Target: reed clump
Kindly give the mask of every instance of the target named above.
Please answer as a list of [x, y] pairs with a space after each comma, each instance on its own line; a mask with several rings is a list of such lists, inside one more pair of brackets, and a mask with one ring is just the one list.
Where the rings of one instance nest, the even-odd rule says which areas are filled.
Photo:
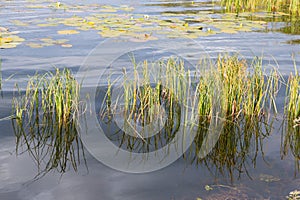
[[300, 108], [300, 91], [299, 93], [300, 87], [300, 77], [296, 68], [295, 69], [295, 74], [293, 74], [291, 73], [288, 80], [287, 87], [286, 92], [287, 90], [286, 97], [286, 104], [285, 110], [286, 116], [290, 123], [293, 123], [293, 126], [291, 127], [295, 128], [299, 126]]
[[[186, 153], [186, 157], [197, 164], [203, 163], [210, 169], [214, 169], [223, 174], [227, 172], [231, 179], [235, 171], [239, 172], [245, 169], [244, 163], [246, 159], [250, 157], [249, 152], [254, 152], [251, 159], [255, 160], [259, 149], [261, 149], [262, 141], [270, 132], [271, 123], [268, 116], [272, 113], [277, 112], [275, 100], [279, 87], [280, 76], [276, 69], [272, 70], [270, 74], [265, 75], [261, 58], [255, 58], [249, 63], [238, 55], [223, 54], [219, 56], [215, 63], [212, 63], [209, 74], [204, 72], [198, 84], [197, 96], [199, 94], [198, 114], [199, 118], [198, 129], [194, 144], [190, 151]], [[214, 98], [219, 98], [219, 102], [221, 106], [218, 113], [223, 113], [219, 119], [224, 121], [220, 136], [216, 144], [210, 153], [204, 158], [197, 156], [203, 152], [203, 143], [210, 132], [210, 122], [213, 117], [212, 112]], [[219, 92], [217, 97], [213, 95], [217, 88]]]
[[79, 112], [78, 110], [80, 86], [74, 78], [70, 70], [66, 69], [62, 70], [56, 69], [56, 72], [48, 72], [42, 75], [37, 74], [29, 78], [26, 91], [20, 93], [19, 97], [14, 97], [12, 102], [13, 106], [13, 114], [16, 118], [12, 120], [16, 139], [16, 148], [17, 154], [27, 151], [33, 157], [41, 175], [55, 169], [62, 173], [66, 171], [70, 165], [76, 170], [80, 160], [79, 156], [82, 149], [82, 145], [76, 128]]
[[[146, 61], [139, 63], [133, 62], [133, 71], [129, 74], [124, 68], [122, 77], [123, 81], [120, 85], [121, 88], [115, 88], [108, 84], [105, 103], [100, 110], [101, 119], [111, 119], [118, 116], [122, 119], [121, 125], [124, 131], [131, 134], [121, 134], [119, 137], [119, 146], [123, 146], [132, 151], [145, 152], [156, 149], [163, 146], [173, 139], [180, 126], [181, 120], [181, 115], [182, 105], [187, 103], [188, 93], [190, 89], [187, 84], [188, 78], [183, 62], [176, 58], [157, 60], [153, 64]], [[114, 90], [120, 91], [123, 94], [112, 100]], [[152, 137], [151, 132], [160, 132]], [[107, 83], [112, 83], [115, 81], [109, 79]], [[115, 138], [115, 134], [113, 134], [112, 138]]]
[[277, 12], [275, 11], [282, 12], [287, 12], [293, 15], [299, 15], [300, 13], [300, 2], [297, 0], [279, 0], [281, 1], [275, 0], [221, 0], [220, 2], [222, 6], [225, 6], [226, 10], [231, 11], [238, 12], [236, 13], [247, 11], [259, 11], [264, 10], [270, 12]]
[[[275, 68], [267, 76], [264, 72], [261, 58], [255, 58], [249, 63], [244, 59], [239, 58], [239, 55], [231, 55], [225, 54], [219, 56], [216, 62], [211, 67], [209, 72], [202, 72], [203, 75], [198, 83], [197, 89], [198, 87], [197, 93], [199, 100], [198, 108], [199, 112], [199, 116], [207, 116], [211, 111], [214, 91], [219, 90], [218, 97], [220, 101], [222, 112], [226, 121], [237, 122], [240, 120], [244, 120], [248, 123], [253, 122], [253, 119], [259, 119], [267, 114], [266, 112], [272, 110], [277, 112], [275, 100], [279, 87], [278, 82], [281, 77]], [[212, 117], [208, 115], [208, 119]], [[217, 85], [213, 83], [220, 83]]]
[[[264, 71], [261, 58], [256, 58], [249, 62], [238, 55], [221, 54], [214, 63], [210, 60], [200, 61], [209, 68], [202, 69], [200, 64], [198, 69], [192, 72], [186, 69], [182, 60], [172, 58], [152, 65], [145, 61], [139, 65], [134, 65], [134, 70], [131, 77], [124, 69], [122, 87], [124, 91], [124, 104], [123, 109], [119, 109], [120, 101], [109, 101], [109, 106], [102, 107], [102, 117], [110, 113], [112, 118], [119, 114], [124, 120], [125, 126], [129, 126], [128, 130], [138, 130], [138, 135], [129, 135], [121, 131], [118, 138], [114, 132], [113, 137], [119, 146], [133, 151], [144, 152], [151, 150], [156, 150], [170, 142], [183, 125], [192, 124], [191, 129], [196, 129], [196, 137], [191, 152], [187, 152], [184, 156], [193, 162], [202, 163], [211, 158], [219, 170], [221, 165], [230, 171], [232, 175], [235, 169], [242, 169], [247, 155], [253, 148], [256, 150], [261, 149], [262, 139], [270, 133], [269, 115], [273, 112], [277, 112], [275, 100], [279, 87], [280, 75], [275, 68], [267, 76]], [[224, 122], [219, 140], [213, 150], [206, 159], [198, 158], [205, 137], [209, 134], [210, 125], [213, 118]], [[145, 133], [155, 130], [138, 128], [146, 126], [157, 118], [161, 119], [160, 127], [154, 127], [159, 130], [159, 133], [151, 137]], [[213, 110], [216, 105], [216, 98], [218, 103], [219, 112]], [[151, 75], [156, 78], [154, 86], [151, 82]], [[186, 115], [182, 108], [188, 109], [191, 113]], [[112, 97], [111, 88], [105, 96]], [[218, 113], [223, 114], [219, 116], [214, 116]], [[161, 117], [164, 111], [165, 118]], [[133, 123], [128, 124], [129, 120]], [[253, 156], [257, 156], [256, 152]]]
[[[220, 54], [216, 60], [209, 59], [201, 62], [200, 66], [192, 69], [186, 66], [183, 60], [173, 57], [152, 62], [144, 61], [140, 63], [133, 62], [132, 72], [128, 72], [124, 69], [121, 77], [114, 74], [108, 77], [108, 85], [101, 96], [101, 101], [96, 101], [100, 124], [109, 138], [120, 147], [135, 152], [151, 152], [166, 146], [179, 134], [185, 134], [192, 130], [196, 132], [191, 148], [184, 154], [184, 158], [194, 163], [207, 165], [210, 169], [214, 168], [223, 174], [229, 172], [231, 179], [236, 171], [240, 172], [246, 169], [245, 161], [251, 158], [255, 166], [255, 159], [260, 151], [262, 152], [263, 139], [270, 134], [272, 123], [269, 116], [277, 113], [277, 109], [275, 99], [280, 86], [281, 76], [275, 68], [266, 74], [262, 62], [262, 58], [255, 58], [251, 61], [245, 59], [238, 54]], [[57, 69], [55, 73], [50, 72], [43, 75], [36, 75], [30, 78], [24, 95], [13, 99], [13, 105], [15, 118], [13, 122], [17, 143], [17, 152], [28, 151], [33, 157], [42, 172], [47, 172], [55, 168], [64, 173], [70, 165], [76, 170], [80, 159], [80, 151], [84, 154], [76, 127], [79, 116], [79, 96], [80, 86], [72, 76], [71, 72], [66, 69], [61, 71]], [[299, 130], [299, 76], [297, 72], [289, 78], [287, 97], [289, 102], [285, 110], [294, 130]], [[218, 140], [214, 146], [205, 157], [198, 156], [202, 153], [205, 141], [209, 134], [213, 134], [211, 125], [214, 120], [223, 122]], [[292, 144], [293, 151], [299, 158], [299, 134], [290, 132], [286, 144]], [[178, 141], [184, 145], [187, 141]], [[203, 69], [203, 62], [208, 68]]]
[[287, 155], [290, 149], [292, 154], [295, 158], [295, 163], [298, 169], [300, 169], [299, 160], [300, 162], [300, 78], [299, 73], [295, 64], [295, 73], [293, 74], [291, 73], [288, 79], [287, 86], [286, 85], [285, 114], [285, 120], [284, 141], [282, 147], [283, 151], [283, 155]]

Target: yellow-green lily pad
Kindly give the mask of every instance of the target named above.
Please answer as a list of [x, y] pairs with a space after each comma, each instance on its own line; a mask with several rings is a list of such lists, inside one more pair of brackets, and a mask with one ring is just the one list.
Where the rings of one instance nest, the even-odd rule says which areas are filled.
[[61, 47], [66, 48], [71, 48], [73, 46], [70, 44], [62, 44]]
[[19, 44], [15, 43], [3, 43], [5, 44], [0, 44], [0, 49], [7, 49], [14, 48]]
[[76, 34], [79, 34], [79, 32], [75, 30], [61, 30], [56, 32], [59, 34], [66, 35]]
[[29, 24], [25, 22], [18, 20], [11, 20], [10, 22], [17, 26], [28, 26]]
[[8, 32], [8, 28], [2, 27], [0, 27], [0, 33], [3, 32]]
[[43, 46], [43, 45], [39, 43], [29, 42], [31, 43], [27, 43], [26, 45], [32, 48], [42, 48]]
[[22, 43], [24, 40], [25, 39], [18, 37], [20, 36], [15, 35], [11, 32], [9, 32], [7, 28], [2, 27], [2, 31], [0, 33], [0, 48], [3, 49], [14, 48], [18, 45]]
[[41, 24], [37, 24], [37, 26], [42, 27], [51, 27], [58, 26], [58, 24], [52, 23], [43, 23]]

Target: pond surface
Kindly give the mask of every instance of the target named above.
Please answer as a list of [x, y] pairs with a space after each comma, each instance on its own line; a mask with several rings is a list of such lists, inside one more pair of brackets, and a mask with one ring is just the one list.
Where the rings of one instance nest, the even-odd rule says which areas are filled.
[[[75, 74], [83, 64], [107, 67], [99, 63], [102, 59], [90, 59], [91, 56], [105, 55], [105, 63], [119, 62], [116, 69], [120, 71], [124, 65], [120, 52], [136, 51], [135, 55], [138, 60], [151, 59], [156, 57], [148, 52], [147, 48], [155, 49], [156, 56], [175, 54], [187, 60], [191, 65], [195, 65], [203, 55], [215, 58], [219, 52], [238, 52], [247, 59], [263, 55], [263, 62], [266, 67], [266, 72], [273, 67], [278, 68], [285, 78], [294, 70], [294, 60], [299, 71], [300, 67], [299, 21], [281, 16], [270, 16], [264, 12], [253, 16], [255, 26], [251, 25], [250, 17], [246, 15], [236, 19], [235, 14], [227, 15], [223, 14], [218, 6], [208, 1], [123, 1], [115, 0], [99, 3], [95, 0], [77, 1], [62, 1], [59, 6], [56, 1], [13, 0], [0, 2], [0, 25], [10, 33], [24, 39], [18, 43], [15, 48], [4, 48], [0, 50], [2, 85], [2, 95], [0, 99], [0, 119], [11, 115], [11, 104], [16, 82], [21, 90], [25, 89], [28, 75], [33, 75], [36, 71], [43, 72], [57, 68], [69, 67]], [[249, 157], [243, 161], [242, 168], [235, 169], [230, 173], [226, 166], [221, 166], [210, 157], [205, 163], [195, 164], [182, 157], [169, 166], [158, 171], [142, 174], [132, 174], [116, 171], [99, 162], [85, 150], [87, 165], [82, 162], [77, 173], [72, 168], [62, 175], [54, 170], [37, 180], [33, 180], [38, 172], [32, 158], [26, 153], [15, 156], [15, 139], [11, 121], [0, 121], [0, 199], [10, 200], [97, 199], [126, 199], [130, 200], [147, 199], [227, 199], [285, 199], [291, 190], [300, 189], [299, 171], [296, 165], [297, 159], [291, 153], [282, 157], [282, 141], [281, 120], [275, 122], [270, 134], [262, 140], [258, 151], [254, 150], [249, 152]], [[141, 24], [129, 31], [126, 36], [119, 41], [110, 38], [122, 29], [129, 28], [130, 20], [142, 20]], [[277, 100], [279, 111], [279, 119], [283, 112], [285, 89], [279, 92]], [[101, 68], [98, 74], [91, 74], [90, 85], [99, 84], [98, 80], [105, 68]], [[118, 27], [108, 33], [106, 28], [100, 25], [105, 24]], [[79, 23], [73, 23], [76, 17], [89, 20]], [[118, 17], [123, 17], [125, 22], [112, 22]], [[63, 30], [75, 30], [79, 33], [59, 32]], [[235, 24], [228, 25], [228, 21], [235, 21]], [[117, 47], [124, 51], [116, 51]], [[223, 174], [218, 170], [223, 168]], [[96, 29], [94, 25], [100, 24]]]

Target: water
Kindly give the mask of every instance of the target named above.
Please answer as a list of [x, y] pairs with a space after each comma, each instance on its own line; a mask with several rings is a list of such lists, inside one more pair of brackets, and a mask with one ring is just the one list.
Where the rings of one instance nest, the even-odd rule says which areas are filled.
[[[55, 170], [37, 180], [33, 180], [37, 173], [37, 169], [31, 157], [26, 153], [15, 157], [15, 138], [10, 121], [0, 121], [0, 199], [24, 200], [55, 199], [131, 199], [193, 199], [200, 198], [222, 199], [233, 197], [237, 199], [284, 199], [289, 192], [295, 189], [300, 189], [299, 173], [295, 168], [294, 158], [291, 154], [281, 159], [281, 140], [280, 123], [276, 123], [270, 136], [263, 140], [263, 147], [264, 157], [260, 150], [256, 159], [252, 160], [248, 158], [243, 164], [241, 173], [234, 169], [233, 181], [225, 166], [223, 175], [213, 167], [213, 159], [207, 159], [208, 168], [205, 164], [192, 164], [181, 158], [169, 166], [158, 171], [142, 174], [130, 174], [116, 171], [100, 163], [85, 150], [88, 170], [82, 162], [77, 173], [71, 168], [63, 176]], [[268, 69], [274, 66], [285, 76], [294, 71], [292, 53], [299, 69], [300, 63], [300, 51], [299, 44], [290, 45], [287, 41], [299, 39], [299, 32], [295, 31], [292, 35], [284, 33], [285, 22], [270, 23], [262, 30], [232, 34], [223, 33], [201, 37], [192, 40], [184, 38], [170, 39], [164, 36], [159, 40], [123, 46], [121, 42], [113, 45], [99, 35], [96, 30], [83, 31], [75, 35], [57, 35], [57, 30], [68, 29], [73, 29], [62, 24], [52, 27], [39, 27], [34, 24], [39, 20], [41, 24], [45, 19], [60, 17], [64, 18], [71, 17], [75, 14], [82, 16], [95, 12], [93, 7], [84, 8], [90, 12], [78, 12], [78, 10], [53, 10], [46, 6], [56, 1], [38, 1], [43, 7], [39, 9], [25, 7], [35, 4], [29, 1], [14, 1], [1, 1], [0, 8], [0, 24], [4, 27], [8, 27], [10, 31], [19, 31], [18, 36], [25, 38], [25, 42], [12, 49], [0, 49], [0, 56], [2, 61], [3, 91], [3, 96], [0, 100], [0, 119], [7, 116], [11, 115], [11, 103], [16, 81], [21, 89], [25, 88], [28, 77], [38, 71], [53, 70], [53, 65], [60, 68], [67, 67], [77, 72], [83, 63], [87, 63], [93, 66], [104, 65], [99, 63], [99, 55], [106, 55], [105, 63], [113, 63], [116, 52], [120, 53], [117, 47], [127, 50], [143, 49], [148, 47], [161, 48], [156, 54], [166, 55], [171, 52], [183, 57], [191, 63], [196, 64], [200, 57], [208, 54], [215, 58], [217, 52], [239, 52], [249, 59], [263, 54]], [[131, 1], [126, 3], [135, 8], [132, 12], [137, 15], [159, 16], [163, 13], [182, 13], [189, 14], [198, 11], [212, 11], [212, 3], [204, 1], [195, 1], [197, 6], [192, 6], [186, 1], [182, 3], [175, 1]], [[69, 39], [68, 43], [73, 45], [72, 48], [63, 48], [59, 45], [34, 49], [26, 45], [30, 42], [36, 42], [45, 37], [50, 37], [56, 39]], [[99, 2], [94, 0], [89, 0], [84, 2], [62, 1], [63, 4], [77, 4], [83, 6]], [[100, 68], [89, 82], [96, 85], [104, 69]], [[27, 26], [16, 26], [11, 20], [21, 20], [35, 23]], [[282, 113], [284, 92], [278, 95], [278, 106]], [[85, 60], [95, 47], [97, 58]], [[147, 57], [146, 51], [141, 50], [136, 56], [142, 59]], [[119, 0], [106, 2], [115, 6], [120, 4]], [[204, 190], [206, 185], [212, 186], [213, 190], [209, 191]], [[255, 152], [253, 148], [249, 155], [253, 156]], [[123, 68], [121, 63], [117, 69]], [[107, 41], [98, 47], [99, 43]], [[106, 1], [100, 4], [105, 5]]]

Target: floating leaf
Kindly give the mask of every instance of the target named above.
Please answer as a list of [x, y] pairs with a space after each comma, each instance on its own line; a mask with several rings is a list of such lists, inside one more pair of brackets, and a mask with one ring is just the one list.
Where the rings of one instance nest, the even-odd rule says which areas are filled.
[[239, 32], [233, 29], [221, 29], [221, 32], [231, 34], [235, 34]]
[[121, 10], [129, 12], [131, 12], [135, 9], [132, 7], [130, 7], [126, 5], [120, 5], [122, 6], [118, 9]]
[[4, 27], [0, 27], [0, 32], [8, 32], [8, 29]]
[[18, 20], [11, 20], [11, 24], [12, 23], [17, 26], [28, 26], [29, 24], [25, 22]]
[[0, 33], [0, 47], [1, 49], [14, 48], [18, 45], [22, 43], [24, 40], [25, 39], [18, 37], [20, 36], [14, 35], [14, 33], [13, 32], [9, 32], [7, 28], [2, 27], [2, 31]]
[[13, 41], [13, 39], [9, 37], [5, 38], [0, 38], [0, 44], [5, 43], [9, 43]]
[[71, 48], [73, 46], [70, 44], [62, 44], [61, 47], [67, 48]]
[[105, 5], [100, 7], [102, 8], [101, 11], [102, 12], [117, 12], [117, 9], [114, 7], [109, 5]]
[[43, 45], [39, 43], [35, 43], [31, 42], [29, 43], [26, 44], [26, 45], [32, 48], [42, 48], [43, 46]]
[[26, 5], [27, 8], [36, 9], [45, 8], [46, 6], [42, 4], [32, 4], [30, 5]]
[[97, 32], [103, 37], [109, 37], [107, 38], [114, 37], [119, 37], [121, 34], [121, 32], [112, 30], [108, 29], [110, 30], [102, 30], [101, 32]]
[[61, 30], [56, 32], [59, 34], [66, 35], [75, 34], [79, 34], [79, 32], [75, 30]]
[[4, 44], [0, 44], [0, 49], [7, 49], [14, 48], [19, 44], [15, 43], [2, 43]]
[[50, 38], [43, 38], [39, 40], [45, 43], [50, 43], [54, 44], [55, 42], [56, 41]]
[[45, 24], [47, 23], [43, 24], [37, 24], [37, 26], [42, 27], [51, 27], [58, 26], [58, 24], [51, 23]]
[[57, 39], [59, 40], [55, 40], [55, 44], [56, 44], [60, 45], [65, 43], [69, 41], [70, 40], [64, 39]]
[[205, 190], [208, 191], [213, 190], [213, 188], [211, 186], [207, 185], [205, 185]]

